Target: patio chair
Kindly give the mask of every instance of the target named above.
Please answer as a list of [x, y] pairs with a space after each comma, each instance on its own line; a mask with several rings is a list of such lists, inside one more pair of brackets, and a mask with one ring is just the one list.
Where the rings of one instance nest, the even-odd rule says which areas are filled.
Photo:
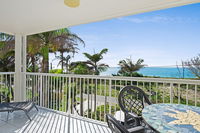
[[0, 103], [0, 112], [8, 112], [7, 119], [7, 121], [9, 117], [9, 113], [13, 113], [12, 112], [21, 110], [25, 112], [25, 114], [31, 122], [31, 120], [32, 120], [28, 114], [29, 113], [31, 109], [35, 107], [38, 112], [38, 109], [34, 102], [27, 101], [25, 102], [16, 102], [4, 103]]
[[113, 133], [144, 133], [145, 131], [144, 127], [140, 126], [135, 127], [127, 129], [121, 122], [116, 120], [112, 115], [108, 114], [106, 114], [106, 118], [108, 125], [108, 126], [111, 130]]
[[144, 120], [142, 118], [142, 112], [143, 108], [147, 105], [151, 105], [152, 104], [143, 90], [135, 86], [125, 86], [120, 92], [118, 98], [119, 105], [121, 109], [125, 114], [125, 119], [124, 121], [126, 126], [139, 126], [143, 124], [144, 124]]
[[[0, 94], [1, 103], [0, 104], [0, 112], [8, 112], [7, 117], [7, 121], [9, 117], [9, 114], [15, 111], [19, 111], [20, 110], [24, 111], [26, 116], [27, 116], [30, 121], [32, 120], [28, 114], [32, 109], [33, 108], [35, 107], [38, 112], [38, 109], [36, 105], [33, 101], [29, 101], [17, 102], [10, 102], [10, 98], [8, 96], [10, 93], [6, 94]], [[13, 93], [13, 91], [11, 86], [7, 84], [5, 84], [7, 86], [9, 93], [10, 91], [13, 98], [12, 91]]]

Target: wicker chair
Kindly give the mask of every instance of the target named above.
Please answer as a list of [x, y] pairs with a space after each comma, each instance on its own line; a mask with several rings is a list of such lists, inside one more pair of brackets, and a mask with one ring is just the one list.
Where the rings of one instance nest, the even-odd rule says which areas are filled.
[[143, 124], [144, 124], [142, 117], [142, 111], [145, 106], [148, 105], [152, 104], [143, 90], [135, 86], [126, 86], [120, 91], [118, 99], [119, 105], [121, 109], [125, 114], [125, 118], [124, 123], [125, 121], [125, 126], [139, 126]]
[[111, 130], [113, 133], [143, 133], [145, 132], [144, 127], [140, 126], [135, 127], [127, 129], [123, 124], [118, 121], [112, 116], [109, 114], [107, 114], [106, 117], [108, 125], [108, 126]]

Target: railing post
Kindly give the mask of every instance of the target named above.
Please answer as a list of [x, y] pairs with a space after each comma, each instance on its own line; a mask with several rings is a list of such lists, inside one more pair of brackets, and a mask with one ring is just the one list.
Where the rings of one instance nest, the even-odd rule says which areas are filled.
[[181, 88], [179, 83], [178, 85], [178, 91], [177, 89], [178, 93], [178, 104], [180, 104], [181, 99], [180, 98], [181, 94], [180, 90]]
[[42, 89], [43, 79], [41, 78], [43, 78], [41, 74], [40, 76], [40, 89], [39, 94], [40, 102], [40, 106], [43, 106], [43, 94]]
[[70, 115], [71, 113], [71, 77], [69, 75], [69, 86], [68, 91], [69, 95], [68, 104], [68, 111], [67, 111]]
[[173, 83], [170, 83], [170, 102], [172, 105], [173, 101], [173, 93], [172, 95], [173, 89]]
[[197, 85], [195, 85], [195, 106], [197, 106]]
[[112, 86], [112, 80], [110, 78], [109, 83], [109, 114], [111, 114], [111, 98]]
[[104, 110], [104, 121], [106, 121], [106, 115], [105, 114], [108, 112], [106, 112], [107, 98], [107, 90], [105, 89], [107, 84], [107, 80], [105, 79], [104, 78], [105, 83], [104, 81], [104, 89], [105, 101]]
[[186, 88], [186, 105], [188, 105], [188, 93], [189, 85], [187, 83]]

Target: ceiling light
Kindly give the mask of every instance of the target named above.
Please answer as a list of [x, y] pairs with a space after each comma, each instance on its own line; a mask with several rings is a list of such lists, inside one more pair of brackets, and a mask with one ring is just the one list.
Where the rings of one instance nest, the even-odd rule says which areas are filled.
[[80, 0], [64, 0], [65, 5], [66, 5], [73, 8], [78, 7], [80, 4]]

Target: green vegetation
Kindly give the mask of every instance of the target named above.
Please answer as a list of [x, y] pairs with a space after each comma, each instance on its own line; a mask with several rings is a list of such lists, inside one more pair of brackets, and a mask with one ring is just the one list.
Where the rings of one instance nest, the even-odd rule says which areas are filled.
[[[119, 110], [119, 106], [117, 105], [117, 101], [113, 100], [110, 104], [108, 97], [112, 99], [117, 99], [117, 97], [121, 88], [127, 85], [134, 85], [143, 89], [149, 96], [150, 100], [154, 103], [179, 103], [191, 105], [195, 105], [194, 101], [196, 100], [197, 106], [200, 106], [200, 86], [181, 84], [160, 83], [150, 82], [121, 80], [107, 79], [83, 78], [79, 77], [75, 78], [52, 76], [30, 77], [27, 77], [29, 86], [27, 90], [27, 98], [32, 99], [36, 98], [37, 99], [43, 98], [43, 106], [62, 111], [69, 111], [68, 108], [72, 112], [76, 111], [79, 115], [104, 121], [106, 113], [114, 113]], [[61, 74], [77, 74], [98, 75], [109, 67], [106, 63], [101, 63], [104, 55], [109, 51], [105, 48], [95, 54], [83, 53], [83, 54], [88, 60], [84, 61], [71, 62], [71, 60], [79, 50], [78, 46], [81, 44], [85, 45], [84, 41], [77, 35], [69, 31], [69, 29], [63, 29], [54, 31], [37, 34], [28, 37], [27, 58], [27, 72], [37, 72]], [[120, 69], [117, 75], [112, 75], [115, 76], [142, 77], [144, 76], [136, 71], [144, 67], [145, 67], [143, 59], [139, 59], [135, 62], [131, 59], [125, 59], [118, 62], [121, 69]], [[14, 71], [14, 49], [12, 48], [0, 54], [0, 71], [7, 72]], [[200, 55], [186, 62], [185, 63], [188, 67], [196, 76], [200, 78]], [[2, 77], [0, 80], [4, 85], [0, 85], [0, 93], [5, 94], [13, 100], [13, 91], [8, 91], [13, 85], [5, 85], [6, 82], [10, 80], [11, 84], [13, 84], [13, 78], [9, 77]], [[5, 49], [8, 44], [14, 46], [14, 37], [6, 34], [0, 33], [0, 48]], [[49, 53], [54, 53], [62, 69], [49, 69]], [[89, 105], [85, 110], [84, 103]], [[149, 95], [153, 91], [157, 95]], [[41, 90], [37, 91], [39, 87]], [[43, 92], [41, 97], [41, 91]]]
[[8, 47], [12, 46], [10, 47], [12, 47], [13, 42], [14, 44], [14, 37], [3, 33], [0, 33], [0, 50], [1, 48], [0, 57], [0, 71], [3, 72], [13, 72], [14, 70], [14, 49]]
[[[84, 41], [79, 37], [77, 35], [70, 32], [69, 29], [65, 28], [66, 29], [62, 29], [54, 31], [46, 32], [29, 36], [28, 39], [28, 44], [32, 44], [27, 46], [32, 46], [39, 45], [39, 52], [41, 57], [42, 63], [42, 68], [41, 72], [46, 73], [50, 72], [49, 71], [49, 53], [51, 52], [53, 53], [60, 52], [60, 56], [56, 58], [60, 58], [60, 62], [62, 70], [64, 69], [64, 60], [65, 62], [67, 57], [64, 57], [64, 53], [70, 53], [74, 54], [76, 53], [78, 49], [76, 46], [77, 46], [79, 42], [84, 44]], [[69, 67], [66, 67], [66, 72], [68, 68]], [[35, 55], [38, 51], [38, 50], [34, 52], [36, 52]]]
[[49, 71], [51, 72], [49, 73], [62, 74], [63, 73], [62, 69], [54, 69]]
[[[104, 48], [106, 49], [102, 49], [99, 53], [95, 53], [91, 55], [92, 54], [87, 53], [83, 53], [84, 56], [88, 59], [87, 61], [83, 61], [73, 62], [71, 65], [71, 67], [72, 71], [76, 73], [77, 74], [88, 74], [99, 75], [100, 73], [101, 72], [106, 71], [106, 70], [109, 66], [107, 64], [101, 63], [100, 62], [103, 58], [103, 54], [106, 54], [108, 51], [108, 49]], [[82, 71], [77, 70], [79, 67], [81, 70]]]
[[117, 75], [112, 75], [115, 76], [120, 76], [135, 77], [143, 77], [143, 75], [138, 73], [137, 71], [138, 71], [146, 65], [143, 64], [144, 60], [142, 59], [138, 59], [135, 64], [130, 58], [129, 60], [127, 57], [127, 59], [119, 61], [120, 70], [118, 71]]
[[73, 73], [76, 74], [92, 74], [91, 70], [86, 64], [79, 62], [81, 63], [79, 63], [75, 66], [74, 67], [72, 70]]
[[98, 53], [96, 53], [92, 55], [87, 53], [82, 53], [89, 59], [84, 63], [88, 65], [89, 65], [89, 66], [93, 72], [93, 74], [98, 75], [101, 73], [99, 72], [105, 71], [109, 66], [107, 64], [99, 63], [101, 59], [102, 61], [103, 57], [103, 54], [106, 54], [108, 51], [108, 49], [103, 49]]

